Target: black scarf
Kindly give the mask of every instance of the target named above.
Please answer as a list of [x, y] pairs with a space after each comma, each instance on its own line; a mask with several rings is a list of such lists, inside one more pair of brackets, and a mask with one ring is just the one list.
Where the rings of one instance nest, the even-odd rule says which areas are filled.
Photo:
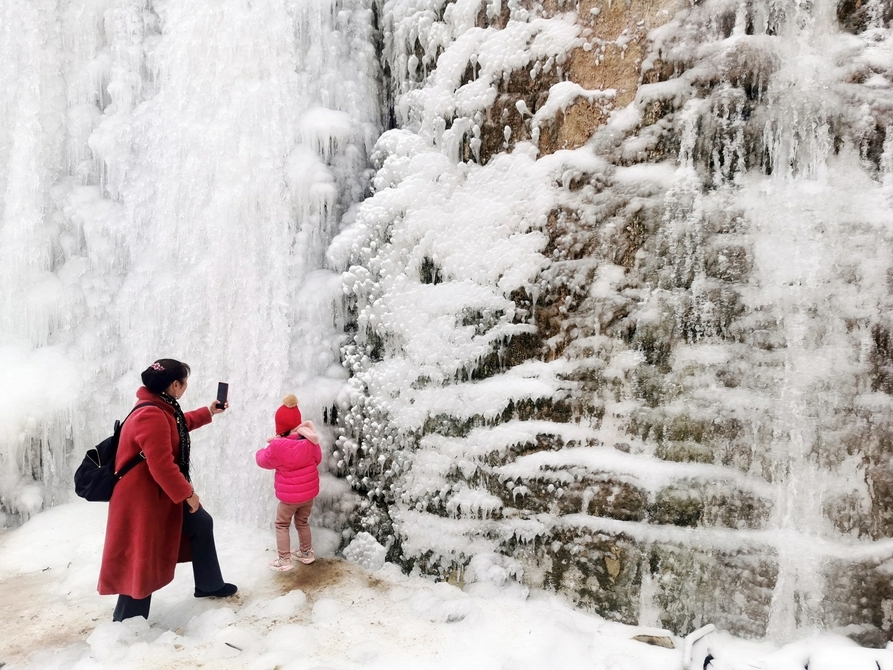
[[184, 414], [177, 400], [165, 392], [160, 392], [161, 399], [173, 408], [179, 436], [180, 444], [180, 457], [178, 465], [181, 472], [187, 481], [191, 481], [189, 473], [190, 441], [189, 433]]

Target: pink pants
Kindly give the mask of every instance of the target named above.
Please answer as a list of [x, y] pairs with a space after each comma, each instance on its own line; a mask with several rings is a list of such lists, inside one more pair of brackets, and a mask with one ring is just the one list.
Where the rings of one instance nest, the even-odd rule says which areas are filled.
[[288, 504], [280, 502], [277, 509], [277, 514], [275, 522], [277, 549], [280, 558], [290, 558], [290, 539], [289, 534], [292, 518], [298, 533], [300, 551], [307, 551], [312, 548], [310, 527], [308, 521], [312, 509], [313, 499], [297, 504]]

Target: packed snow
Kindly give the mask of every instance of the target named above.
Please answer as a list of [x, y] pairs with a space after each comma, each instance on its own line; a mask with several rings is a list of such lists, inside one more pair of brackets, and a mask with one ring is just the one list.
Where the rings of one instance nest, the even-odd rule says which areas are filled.
[[659, 629], [621, 625], [574, 609], [555, 596], [521, 588], [501, 557], [481, 555], [468, 567], [463, 587], [403, 574], [397, 567], [384, 561], [384, 549], [370, 535], [358, 535], [340, 557], [335, 554], [339, 536], [322, 528], [312, 528], [317, 561], [285, 573], [269, 571], [267, 563], [276, 550], [272, 531], [215, 519], [216, 537], [225, 579], [241, 587], [234, 598], [215, 600], [193, 598], [190, 566], [180, 564], [173, 582], [154, 594], [149, 617], [110, 622], [116, 597], [95, 594], [107, 505], [77, 501], [37, 514], [26, 525], [0, 535], [0, 663], [10, 670], [78, 670], [204, 667], [256, 670], [443, 669], [466, 668], [504, 670], [587, 667], [606, 670], [803, 670], [883, 670], [893, 669], [893, 651], [860, 648], [846, 638], [822, 634], [784, 646], [740, 640], [708, 626], [684, 639]]

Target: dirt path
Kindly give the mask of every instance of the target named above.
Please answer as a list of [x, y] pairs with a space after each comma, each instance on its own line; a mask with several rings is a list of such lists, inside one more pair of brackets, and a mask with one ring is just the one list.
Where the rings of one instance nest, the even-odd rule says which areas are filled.
[[313, 565], [303, 569], [299, 568], [280, 575], [281, 592], [276, 595], [282, 595], [296, 589], [302, 590], [311, 602], [315, 601], [323, 591], [335, 587], [344, 591], [356, 591], [358, 586], [383, 591], [390, 588], [389, 584], [375, 577], [366, 571], [352, 563], [338, 559], [318, 559]]
[[[30, 655], [39, 650], [65, 647], [85, 642], [97, 624], [110, 620], [110, 598], [79, 595], [70, 598], [68, 594], [59, 592], [57, 571], [49, 569], [37, 573], [0, 577], [0, 669], [9, 670], [25, 663]], [[238, 610], [250, 600], [260, 598], [272, 599], [298, 589], [304, 592], [310, 605], [327, 592], [356, 593], [368, 589], [385, 593], [391, 586], [354, 564], [338, 559], [323, 558], [308, 566], [300, 566], [292, 571], [275, 575], [260, 588], [255, 587], [224, 601], [210, 601], [208, 605], [225, 606]], [[299, 620], [309, 617], [309, 606], [303, 615], [292, 618]]]
[[57, 581], [51, 569], [39, 573], [9, 576], [0, 579], [0, 662], [12, 666], [25, 661], [29, 655], [40, 649], [64, 647], [85, 640], [98, 622], [108, 616], [107, 604], [98, 598], [90, 600], [67, 600], [67, 594], [59, 594]]

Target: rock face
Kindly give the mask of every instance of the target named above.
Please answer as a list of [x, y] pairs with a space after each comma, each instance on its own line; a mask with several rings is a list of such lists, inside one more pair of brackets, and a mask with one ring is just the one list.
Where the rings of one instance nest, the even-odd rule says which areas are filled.
[[710, 0], [693, 7], [680, 3], [452, 3], [421, 6], [394, 0], [378, 8], [397, 127], [378, 142], [376, 192], [360, 209], [350, 233], [345, 290], [354, 320], [343, 352], [354, 391], [340, 403], [337, 469], [363, 498], [353, 524], [387, 544], [390, 560], [460, 582], [472, 557], [493, 553], [507, 573], [529, 585], [554, 589], [610, 619], [667, 627], [681, 634], [709, 622], [743, 635], [788, 637], [803, 627], [849, 627], [862, 642], [882, 644], [891, 635], [890, 538], [892, 347], [890, 343], [890, 187], [893, 59], [889, 58], [884, 12], [851, 5], [803, 7]]
[[[598, 128], [605, 124], [611, 112], [632, 103], [642, 79], [641, 67], [644, 60], [648, 31], [665, 23], [682, 8], [684, 3], [667, 1], [660, 3], [612, 3], [582, 2], [566, 7], [561, 3], [547, 3], [539, 10], [544, 17], [569, 16], [562, 13], [572, 9], [576, 13], [570, 16], [581, 29], [582, 42], [551, 62], [547, 61], [530, 73], [527, 67], [509, 71], [501, 84], [495, 103], [487, 108], [486, 120], [482, 127], [482, 146], [481, 157], [484, 162], [493, 154], [512, 148], [517, 142], [535, 140], [541, 156], [558, 150], [579, 148], [589, 140]], [[482, 27], [505, 28], [510, 12], [507, 6], [497, 19], [491, 20], [483, 12], [479, 22]], [[542, 123], [530, 122], [549, 102], [551, 90], [554, 94], [553, 103], [558, 105]], [[504, 129], [507, 125], [511, 130], [510, 140], [504, 138]], [[580, 88], [563, 86], [555, 87], [558, 83], [575, 85]], [[595, 91], [604, 95], [588, 97]]]

